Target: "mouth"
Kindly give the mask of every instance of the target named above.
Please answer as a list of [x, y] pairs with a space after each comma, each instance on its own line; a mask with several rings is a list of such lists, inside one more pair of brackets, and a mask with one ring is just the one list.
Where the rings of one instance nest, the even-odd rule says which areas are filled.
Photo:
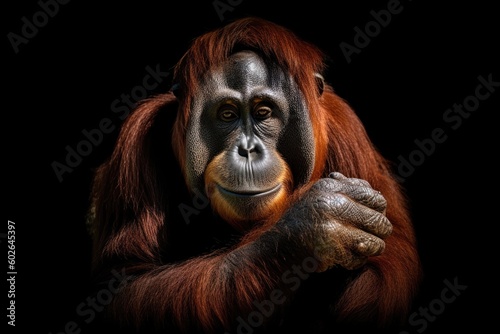
[[217, 183], [217, 187], [220, 192], [224, 195], [228, 195], [233, 197], [244, 198], [257, 198], [266, 196], [271, 195], [278, 192], [281, 188], [281, 184], [276, 185], [272, 188], [262, 191], [263, 190], [249, 190], [235, 191], [229, 190], [224, 188], [218, 184]]

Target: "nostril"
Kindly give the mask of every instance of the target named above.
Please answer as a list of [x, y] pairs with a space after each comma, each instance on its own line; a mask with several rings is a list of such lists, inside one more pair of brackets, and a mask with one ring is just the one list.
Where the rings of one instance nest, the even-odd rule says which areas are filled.
[[254, 138], [242, 137], [244, 138], [241, 138], [237, 146], [237, 148], [239, 156], [244, 157], [248, 159], [253, 158], [257, 158], [257, 156], [261, 154], [263, 150], [262, 149], [261, 144]]
[[248, 148], [240, 146], [238, 148], [238, 154], [243, 157], [247, 158], [256, 157], [258, 154], [259, 153], [256, 147], [254, 146]]
[[248, 157], [250, 152], [249, 151], [247, 148], [242, 148], [244, 147], [240, 146], [238, 148], [238, 154], [243, 157]]

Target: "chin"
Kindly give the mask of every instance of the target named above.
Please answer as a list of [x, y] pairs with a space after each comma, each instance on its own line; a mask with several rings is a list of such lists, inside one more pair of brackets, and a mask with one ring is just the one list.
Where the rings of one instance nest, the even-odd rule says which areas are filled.
[[250, 188], [236, 190], [218, 183], [212, 183], [207, 186], [206, 191], [215, 212], [222, 218], [238, 230], [246, 230], [267, 220], [278, 212], [282, 212], [280, 204], [286, 202], [285, 199], [287, 195], [287, 186], [282, 183], [260, 189]]

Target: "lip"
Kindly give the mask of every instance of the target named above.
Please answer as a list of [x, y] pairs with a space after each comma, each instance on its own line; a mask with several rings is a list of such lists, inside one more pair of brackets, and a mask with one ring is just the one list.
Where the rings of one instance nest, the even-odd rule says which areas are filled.
[[218, 189], [223, 195], [227, 195], [235, 197], [244, 198], [255, 198], [267, 196], [273, 194], [277, 192], [281, 189], [281, 184], [279, 184], [272, 188], [267, 190], [261, 191], [246, 191], [236, 192], [228, 190], [217, 184]]

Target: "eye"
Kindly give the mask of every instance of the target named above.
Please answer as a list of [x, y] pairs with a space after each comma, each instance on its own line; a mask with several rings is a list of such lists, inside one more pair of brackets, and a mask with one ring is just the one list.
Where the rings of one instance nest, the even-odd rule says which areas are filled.
[[270, 117], [272, 113], [272, 108], [268, 104], [260, 103], [258, 104], [257, 104], [254, 110], [254, 118], [262, 120]]
[[229, 104], [223, 104], [219, 109], [218, 114], [218, 118], [223, 121], [228, 122], [234, 121], [235, 120], [239, 117], [237, 107], [233, 105]]

